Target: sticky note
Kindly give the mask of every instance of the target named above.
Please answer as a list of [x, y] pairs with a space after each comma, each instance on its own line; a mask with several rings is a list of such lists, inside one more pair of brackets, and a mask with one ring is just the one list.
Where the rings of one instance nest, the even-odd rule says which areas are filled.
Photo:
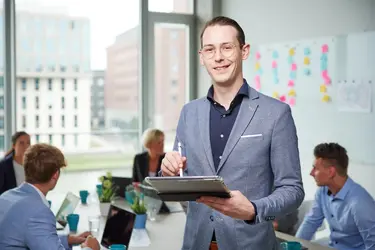
[[327, 87], [325, 85], [321, 85], [320, 88], [320, 92], [322, 93], [326, 93], [327, 91]]
[[294, 89], [291, 89], [288, 94], [290, 96], [296, 96], [296, 93]]
[[261, 63], [257, 62], [255, 64], [255, 70], [259, 70], [260, 68], [260, 64]]
[[311, 73], [310, 69], [306, 68], [304, 70], [304, 74], [307, 76], [309, 76]]
[[295, 106], [296, 101], [295, 98], [291, 97], [288, 102], [290, 106]]
[[258, 61], [261, 57], [259, 50], [257, 53], [256, 51], [255, 57]]
[[331, 99], [329, 95], [325, 94], [322, 98], [322, 101], [325, 102], [329, 102]]
[[289, 56], [294, 56], [295, 54], [295, 49], [294, 48], [290, 48], [289, 51]]
[[291, 66], [291, 70], [293, 71], [297, 70], [297, 64], [295, 63], [294, 62]]
[[276, 74], [273, 79], [273, 80], [275, 84], [279, 83], [279, 80]]
[[288, 63], [291, 64], [295, 61], [294, 60], [292, 56], [289, 56], [288, 59]]
[[277, 68], [277, 63], [274, 59], [274, 61], [272, 61], [272, 68]]
[[277, 59], [279, 56], [278, 52], [275, 50], [274, 52], [273, 50], [272, 57], [275, 59]]
[[304, 55], [306, 56], [310, 55], [311, 51], [310, 48], [304, 48]]
[[327, 44], [323, 44], [325, 45], [322, 45], [322, 53], [327, 53], [329, 48], [328, 49], [328, 45]]
[[324, 82], [327, 86], [328, 85], [332, 82], [331, 81], [330, 77], [326, 77], [325, 79], [324, 77]]
[[328, 58], [327, 54], [322, 54], [320, 58], [321, 61], [327, 61], [328, 59]]
[[296, 71], [291, 71], [289, 75], [290, 79], [294, 80], [296, 77]]
[[262, 75], [263, 73], [263, 69], [261, 68], [260, 67], [257, 71], [258, 76], [259, 75]]
[[260, 84], [260, 76], [258, 75], [256, 75], [254, 79], [255, 83], [259, 82]]
[[289, 87], [293, 87], [294, 85], [294, 81], [293, 80], [289, 80], [288, 85]]
[[307, 57], [304, 58], [304, 63], [305, 65], [309, 65], [310, 63], [310, 59]]
[[258, 92], [261, 88], [261, 86], [260, 82], [255, 82], [255, 88]]
[[328, 71], [326, 70], [322, 70], [322, 72], [321, 73], [323, 78], [327, 78], [328, 76]]
[[273, 92], [272, 96], [274, 97], [272, 98], [278, 98], [279, 96], [278, 92]]
[[286, 99], [285, 95], [283, 95], [279, 97], [279, 100], [283, 102], [287, 101], [286, 100]]

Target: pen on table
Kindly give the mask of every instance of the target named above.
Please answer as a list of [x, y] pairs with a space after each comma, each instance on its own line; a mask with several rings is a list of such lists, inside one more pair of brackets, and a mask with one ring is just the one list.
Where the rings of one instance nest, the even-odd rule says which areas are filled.
[[[178, 142], [178, 151], [180, 155], [181, 157], [182, 155], [182, 153], [181, 144], [182, 143]], [[183, 177], [183, 170], [184, 169], [180, 168], [179, 173], [180, 177]]]

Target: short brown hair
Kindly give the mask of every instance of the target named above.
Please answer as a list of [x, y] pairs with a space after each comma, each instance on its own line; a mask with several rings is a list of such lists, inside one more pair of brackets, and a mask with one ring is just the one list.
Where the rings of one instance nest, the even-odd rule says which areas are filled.
[[208, 27], [217, 25], [222, 26], [231, 26], [237, 30], [237, 39], [241, 47], [244, 45], [245, 45], [245, 35], [243, 30], [239, 24], [234, 20], [230, 18], [223, 16], [217, 16], [212, 19], [205, 24], [200, 35], [201, 45], [202, 48], [203, 44], [203, 40], [202, 42], [203, 35], [205, 31]]
[[65, 158], [62, 152], [56, 147], [48, 144], [41, 143], [30, 146], [26, 151], [24, 157], [24, 166], [25, 178], [26, 182], [33, 184], [41, 184], [46, 183], [51, 180], [52, 176], [63, 167], [65, 167], [66, 163]]
[[314, 155], [316, 158], [320, 158], [322, 159], [326, 162], [335, 167], [339, 175], [344, 176], [346, 176], [349, 162], [349, 157], [348, 157], [346, 149], [337, 143], [321, 143], [314, 148]]

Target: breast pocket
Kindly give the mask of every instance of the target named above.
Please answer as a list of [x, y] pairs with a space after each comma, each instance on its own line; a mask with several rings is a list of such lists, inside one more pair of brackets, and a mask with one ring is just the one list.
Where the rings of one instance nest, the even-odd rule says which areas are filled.
[[263, 134], [245, 134], [241, 136], [241, 140], [263, 140]]
[[240, 138], [240, 139], [236, 147], [237, 147], [237, 152], [241, 155], [246, 155], [250, 164], [255, 164], [255, 165], [259, 164], [263, 164], [267, 162], [268, 162], [269, 157], [268, 152], [269, 154], [269, 141], [267, 135], [263, 133], [247, 133], [245, 132]]

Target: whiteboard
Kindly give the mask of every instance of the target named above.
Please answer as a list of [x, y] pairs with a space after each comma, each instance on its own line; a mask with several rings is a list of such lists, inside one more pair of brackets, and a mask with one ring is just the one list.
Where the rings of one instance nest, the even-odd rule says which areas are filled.
[[[366, 165], [375, 164], [375, 116], [373, 112], [375, 108], [374, 102], [375, 96], [374, 86], [375, 78], [375, 32], [364, 32], [356, 34], [352, 34], [273, 44], [256, 45], [251, 47], [250, 57], [244, 64], [245, 77], [251, 86], [260, 88], [260, 92], [272, 96], [278, 94], [277, 98], [290, 104], [297, 128], [301, 158], [310, 168], [313, 158], [313, 148], [318, 144], [324, 142], [338, 142], [347, 149], [351, 161]], [[294, 86], [290, 86], [292, 66], [291, 61], [296, 64]], [[291, 47], [295, 52], [291, 60], [290, 51]], [[322, 71], [325, 67], [327, 71], [323, 77]], [[308, 57], [309, 64], [305, 64], [305, 57]], [[331, 83], [326, 83], [327, 75]], [[278, 67], [275, 71], [275, 60]], [[329, 49], [325, 53], [323, 47]], [[276, 74], [278, 81], [274, 80]]]

